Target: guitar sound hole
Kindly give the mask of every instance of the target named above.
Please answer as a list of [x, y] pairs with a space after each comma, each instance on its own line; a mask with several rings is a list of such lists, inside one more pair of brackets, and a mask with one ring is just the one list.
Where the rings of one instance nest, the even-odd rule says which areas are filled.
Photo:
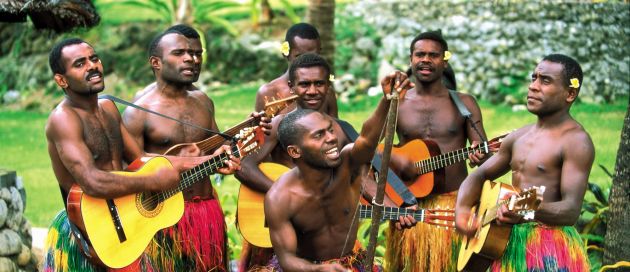
[[139, 199], [142, 204], [142, 207], [147, 211], [151, 211], [155, 210], [158, 206], [160, 202], [157, 193], [147, 192], [145, 192], [140, 194], [140, 199]]

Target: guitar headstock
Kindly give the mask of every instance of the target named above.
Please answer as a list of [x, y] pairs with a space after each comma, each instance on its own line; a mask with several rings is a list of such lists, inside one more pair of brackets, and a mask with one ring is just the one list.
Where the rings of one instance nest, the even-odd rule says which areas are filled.
[[264, 97], [265, 102], [264, 111], [265, 116], [269, 117], [273, 117], [281, 111], [285, 109], [289, 104], [295, 101], [298, 97], [297, 95], [293, 95], [288, 97], [280, 99], [272, 98], [272, 101], [270, 102], [267, 97]]
[[239, 131], [239, 133], [234, 137], [239, 140], [235, 144], [239, 151], [240, 157], [243, 157], [254, 151], [255, 151], [261, 148], [264, 142], [264, 133], [261, 126], [257, 126], [253, 127], [247, 127]]
[[431, 225], [435, 225], [439, 227], [454, 228], [455, 226], [455, 214], [453, 209], [440, 209], [439, 207], [436, 209], [424, 209], [424, 217], [423, 222]]
[[526, 220], [534, 219], [534, 213], [539, 207], [542, 202], [545, 189], [545, 186], [533, 186], [527, 189], [526, 189], [517, 195], [512, 195], [509, 200], [508, 205], [509, 210], [519, 214], [523, 215]]

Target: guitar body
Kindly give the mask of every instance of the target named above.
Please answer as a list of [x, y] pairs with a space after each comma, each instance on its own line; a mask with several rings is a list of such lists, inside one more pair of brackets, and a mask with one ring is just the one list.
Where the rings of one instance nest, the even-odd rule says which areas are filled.
[[[153, 237], [159, 230], [174, 225], [182, 217], [184, 210], [183, 194], [180, 192], [161, 202], [154, 207], [148, 207], [140, 202], [146, 197], [144, 193], [129, 195], [113, 199], [126, 240], [121, 241], [117, 231], [106, 199], [95, 198], [84, 194], [77, 184], [69, 192], [67, 210], [70, 221], [77, 225], [90, 242], [96, 255], [104, 265], [113, 268], [119, 268], [129, 265], [142, 254]], [[165, 167], [172, 168], [171, 164], [165, 157], [156, 157], [147, 161], [145, 165], [135, 172], [112, 172], [119, 175], [132, 176], [139, 176], [151, 174]]]
[[[272, 246], [269, 234], [269, 230], [266, 224], [264, 210], [264, 200], [265, 194], [255, 191], [244, 185], [240, 185], [237, 209], [237, 226], [244, 239], [251, 244], [263, 248], [271, 248]], [[275, 182], [281, 175], [289, 171], [289, 168], [283, 165], [275, 163], [261, 163], [258, 168], [270, 179]]]
[[[393, 156], [399, 156], [413, 162], [421, 161], [440, 154], [439, 146], [435, 142], [428, 140], [422, 140], [416, 139], [402, 146], [392, 148], [392, 152]], [[435, 183], [444, 182], [445, 178], [445, 173], [443, 168], [420, 175], [413, 180], [404, 180], [405, 185], [406, 185], [411, 193], [418, 198], [427, 196], [432, 190]], [[403, 203], [402, 199], [390, 184], [386, 182], [385, 193], [396, 203]], [[378, 149], [381, 153], [384, 146], [379, 144]]]
[[[495, 221], [479, 228], [477, 236], [470, 238], [464, 237], [459, 251], [457, 267], [458, 271], [485, 271], [492, 262], [501, 257], [506, 247], [512, 229], [510, 225], [497, 225]], [[494, 216], [494, 214], [488, 214], [488, 210], [495, 206], [506, 194], [516, 192], [512, 186], [498, 182], [486, 181], [483, 186], [479, 205], [472, 211], [477, 214], [477, 218], [483, 220], [487, 216]]]

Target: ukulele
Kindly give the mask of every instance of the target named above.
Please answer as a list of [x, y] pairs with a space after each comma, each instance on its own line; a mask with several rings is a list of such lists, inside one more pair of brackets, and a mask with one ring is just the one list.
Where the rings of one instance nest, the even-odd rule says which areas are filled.
[[[545, 187], [532, 187], [518, 193], [515, 188], [507, 184], [490, 181], [486, 181], [483, 186], [480, 201], [478, 206], [473, 207], [473, 213], [477, 216], [471, 216], [471, 220], [476, 217], [479, 221], [479, 227], [474, 237], [464, 237], [462, 241], [458, 256], [457, 267], [458, 271], [485, 271], [493, 261], [501, 257], [507, 245], [511, 231], [513, 225], [505, 224], [498, 225], [495, 220], [497, 216], [497, 211], [502, 205], [506, 205], [510, 211], [523, 215], [525, 219], [533, 219], [535, 210], [537, 210], [542, 200]], [[513, 194], [508, 198], [504, 197], [509, 194]]]
[[[171, 190], [159, 192], [147, 192], [133, 194], [112, 199], [101, 199], [84, 194], [80, 187], [76, 184], [71, 188], [68, 196], [67, 209], [69, 220], [78, 227], [82, 235], [77, 235], [83, 250], [96, 263], [101, 263], [111, 268], [120, 268], [129, 265], [141, 255], [153, 237], [159, 230], [173, 225], [179, 221], [183, 214], [184, 208], [183, 190], [204, 179], [209, 175], [215, 173], [217, 169], [224, 167], [224, 161], [229, 160], [229, 155], [224, 153], [213, 157], [195, 167], [180, 174], [181, 180], [177, 188]], [[238, 141], [232, 145], [231, 155], [238, 157], [243, 157], [261, 147], [264, 139], [264, 133], [261, 127], [243, 129], [237, 136]], [[173, 168], [172, 164], [165, 157], [157, 156], [144, 161], [142, 157], [129, 166], [139, 167], [135, 172], [119, 171], [111, 172], [118, 175], [129, 176], [144, 176], [153, 174], [164, 168]]]

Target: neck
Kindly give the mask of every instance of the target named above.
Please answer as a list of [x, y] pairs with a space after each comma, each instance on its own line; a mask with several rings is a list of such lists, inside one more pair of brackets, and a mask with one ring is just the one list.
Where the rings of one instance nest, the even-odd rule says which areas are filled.
[[315, 168], [309, 165], [304, 164], [299, 162], [296, 162], [298, 173], [300, 180], [302, 180], [305, 187], [320, 190], [320, 191], [324, 189], [329, 186], [334, 177], [334, 168]]
[[178, 84], [170, 83], [161, 78], [157, 78], [156, 84], [156, 90], [160, 93], [166, 96], [171, 97], [178, 97], [187, 95], [187, 91], [190, 89], [192, 84]]
[[65, 91], [66, 100], [72, 107], [79, 108], [84, 110], [94, 112], [98, 107], [98, 95], [97, 93], [86, 95], [82, 95], [74, 93], [70, 91]]
[[443, 85], [441, 80], [439, 79], [432, 82], [422, 82], [416, 79], [415, 90], [417, 94], [425, 94], [432, 95], [441, 94], [447, 92], [447, 88]]
[[570, 119], [572, 119], [568, 111], [568, 109], [564, 109], [558, 111], [554, 113], [542, 115], [538, 115], [538, 119], [536, 125], [537, 128], [547, 128], [554, 127], [561, 124]]

